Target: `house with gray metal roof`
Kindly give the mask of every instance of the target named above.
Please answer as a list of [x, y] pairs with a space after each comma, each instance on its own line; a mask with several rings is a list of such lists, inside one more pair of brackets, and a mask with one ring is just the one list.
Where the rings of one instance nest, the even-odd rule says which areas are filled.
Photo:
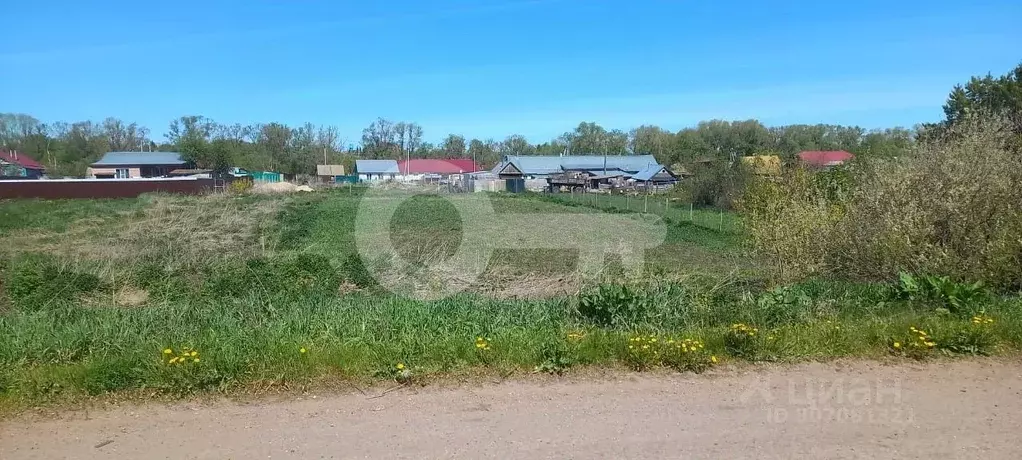
[[355, 170], [360, 181], [371, 181], [393, 179], [401, 173], [396, 160], [356, 160]]
[[183, 159], [180, 153], [174, 152], [108, 152], [98, 161], [91, 164], [87, 171], [87, 176], [95, 178], [121, 178], [160, 177], [167, 176], [172, 170], [190, 167], [189, 163]]
[[621, 186], [630, 183], [639, 183], [647, 187], [674, 184], [678, 178], [666, 167], [662, 165], [651, 155], [570, 155], [548, 156], [518, 156], [508, 155], [491, 171], [499, 177], [517, 185], [512, 189], [518, 190], [525, 179], [546, 179], [549, 189], [572, 188], [596, 188]]
[[631, 175], [631, 178], [640, 182], [652, 182], [660, 184], [665, 183], [672, 183], [677, 181], [677, 176], [665, 167], [658, 164], [656, 165], [652, 165]]
[[597, 175], [621, 175], [628, 176], [653, 166], [660, 166], [657, 160], [651, 155], [570, 155], [548, 156], [523, 156], [507, 155], [502, 160], [492, 171], [500, 177], [506, 179], [529, 178], [546, 178], [553, 175], [558, 175], [570, 171], [583, 171]]

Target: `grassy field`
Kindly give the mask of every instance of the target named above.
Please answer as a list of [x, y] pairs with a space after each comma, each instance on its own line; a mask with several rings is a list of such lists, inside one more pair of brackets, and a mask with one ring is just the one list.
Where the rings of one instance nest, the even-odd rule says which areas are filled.
[[[645, 273], [621, 274], [610, 259], [602, 283], [582, 282], [572, 276], [576, 254], [568, 250], [508, 250], [491, 259], [482, 278], [456, 296], [431, 302], [393, 296], [377, 284], [355, 249], [354, 221], [364, 190], [341, 191], [283, 196], [144, 197], [124, 200], [0, 202], [0, 404], [12, 409], [38, 404], [59, 404], [109, 393], [175, 396], [200, 391], [244, 392], [254, 388], [304, 388], [317, 382], [392, 379], [413, 383], [453, 374], [475, 373], [499, 376], [537, 371], [560, 373], [577, 366], [671, 367], [695, 372], [731, 360], [760, 361], [897, 356], [921, 358], [951, 355], [1007, 353], [1022, 347], [1022, 303], [1015, 297], [988, 296], [952, 309], [940, 299], [903, 299], [896, 287], [823, 280], [788, 286], [770, 286], [753, 262], [742, 256], [738, 226], [722, 229], [672, 219], [665, 244], [648, 252]], [[419, 196], [401, 205], [390, 225], [391, 238], [401, 257], [426, 262], [449, 256], [461, 241], [463, 225], [454, 207], [438, 197]], [[490, 199], [496, 213], [600, 213], [588, 206], [557, 203], [546, 197], [493, 195]]]

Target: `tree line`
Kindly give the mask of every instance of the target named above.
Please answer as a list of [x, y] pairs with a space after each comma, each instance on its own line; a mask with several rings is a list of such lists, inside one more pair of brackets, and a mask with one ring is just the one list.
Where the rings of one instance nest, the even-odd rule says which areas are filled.
[[1022, 69], [1020, 65], [1002, 77], [977, 77], [952, 90], [944, 107], [945, 121], [913, 127], [867, 130], [860, 127], [823, 124], [799, 124], [769, 127], [756, 120], [729, 121], [713, 119], [676, 131], [648, 124], [626, 131], [606, 128], [594, 122], [582, 122], [574, 129], [548, 141], [537, 144], [516, 133], [501, 139], [468, 139], [458, 134], [450, 134], [437, 144], [424, 141], [422, 125], [412, 122], [377, 119], [364, 129], [357, 143], [347, 143], [336, 127], [305, 124], [296, 127], [278, 123], [244, 125], [220, 123], [202, 116], [184, 116], [171, 122], [164, 140], [156, 142], [147, 127], [113, 118], [99, 122], [45, 123], [27, 114], [0, 113], [0, 146], [27, 154], [45, 164], [52, 176], [83, 176], [86, 167], [109, 151], [176, 150], [201, 167], [222, 169], [233, 165], [252, 170], [271, 170], [291, 174], [314, 174], [316, 164], [346, 164], [350, 168], [355, 158], [384, 159], [423, 158], [472, 158], [485, 168], [496, 164], [503, 155], [603, 155], [652, 154], [664, 165], [683, 165], [702, 160], [714, 160], [734, 166], [740, 156], [774, 154], [790, 162], [798, 152], [808, 150], [845, 150], [860, 156], [893, 156], [912, 148], [918, 138], [937, 135], [970, 110], [998, 111], [1011, 120], [1018, 136], [1022, 140]]

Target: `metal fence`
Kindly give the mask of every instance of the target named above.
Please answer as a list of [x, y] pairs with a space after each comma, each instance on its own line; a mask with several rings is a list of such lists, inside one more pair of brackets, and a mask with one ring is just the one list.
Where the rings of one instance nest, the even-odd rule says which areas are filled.
[[636, 212], [654, 214], [664, 217], [676, 222], [688, 222], [698, 226], [723, 232], [738, 232], [740, 228], [740, 223], [736, 215], [721, 209], [696, 207], [691, 203], [685, 203], [663, 194], [641, 194], [635, 195], [621, 194], [593, 193], [584, 191], [567, 193], [549, 193], [544, 195], [565, 202], [574, 203], [607, 211], [615, 211]]
[[21, 198], [67, 199], [72, 198], [119, 198], [136, 197], [144, 193], [159, 192], [185, 194], [198, 194], [212, 192], [214, 188], [214, 180], [190, 177], [172, 178], [98, 179], [70, 179], [10, 180], [0, 181], [0, 199]]

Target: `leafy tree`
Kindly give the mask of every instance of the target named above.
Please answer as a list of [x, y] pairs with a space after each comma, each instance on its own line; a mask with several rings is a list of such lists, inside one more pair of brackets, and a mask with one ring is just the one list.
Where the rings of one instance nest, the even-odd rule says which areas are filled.
[[567, 145], [570, 153], [576, 155], [599, 154], [628, 154], [628, 135], [620, 130], [608, 131], [601, 126], [594, 122], [581, 122], [574, 131], [563, 134], [562, 139]]
[[983, 77], [973, 77], [964, 85], [956, 85], [952, 90], [944, 106], [945, 119], [941, 126], [927, 126], [931, 130], [935, 130], [939, 133], [967, 118], [971, 112], [984, 112], [1003, 117], [1008, 121], [1008, 127], [1015, 134], [1008, 142], [1017, 150], [1022, 151], [1022, 62], [1005, 75], [995, 78], [989, 74]]
[[650, 125], [644, 125], [630, 131], [629, 139], [629, 146], [631, 151], [636, 154], [652, 154], [661, 162], [669, 162], [674, 156], [675, 141], [674, 134], [659, 127]]
[[444, 158], [464, 158], [466, 153], [466, 147], [465, 138], [459, 135], [449, 134], [442, 144], [440, 150]]
[[515, 134], [509, 136], [503, 141], [498, 144], [497, 150], [500, 155], [526, 155], [535, 154], [535, 147], [522, 135]]
[[472, 139], [469, 144], [467, 155], [473, 159], [480, 167], [488, 168], [493, 166], [500, 160], [500, 155], [497, 151], [497, 143], [492, 140], [482, 141], [478, 139]]

